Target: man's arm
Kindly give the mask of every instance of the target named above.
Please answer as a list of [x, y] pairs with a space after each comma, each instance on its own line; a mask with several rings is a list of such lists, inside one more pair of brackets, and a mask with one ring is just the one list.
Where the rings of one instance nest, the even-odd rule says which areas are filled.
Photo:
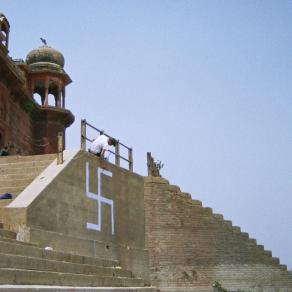
[[107, 149], [103, 148], [100, 155], [101, 158], [104, 159], [104, 155], [106, 150]]

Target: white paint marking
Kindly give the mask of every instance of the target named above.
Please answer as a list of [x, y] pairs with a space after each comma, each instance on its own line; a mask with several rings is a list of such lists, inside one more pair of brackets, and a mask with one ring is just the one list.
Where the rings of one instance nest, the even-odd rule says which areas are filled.
[[101, 211], [101, 204], [105, 204], [110, 206], [111, 214], [111, 228], [112, 234], [114, 234], [114, 204], [113, 200], [107, 198], [103, 196], [102, 197], [101, 188], [101, 175], [105, 175], [111, 177], [112, 177], [112, 173], [110, 171], [104, 170], [98, 167], [97, 170], [98, 187], [97, 194], [93, 193], [89, 191], [89, 162], [86, 162], [86, 196], [91, 199], [97, 201], [97, 211], [98, 213], [97, 224], [91, 223], [86, 223], [87, 229], [97, 230], [95, 231], [101, 231], [102, 222]]

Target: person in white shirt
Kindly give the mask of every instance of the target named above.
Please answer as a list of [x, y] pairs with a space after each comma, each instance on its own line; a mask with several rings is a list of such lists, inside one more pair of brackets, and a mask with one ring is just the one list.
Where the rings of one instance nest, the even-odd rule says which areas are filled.
[[89, 149], [90, 152], [104, 159], [104, 155], [106, 150], [108, 149], [108, 146], [114, 146], [116, 145], [116, 141], [114, 138], [108, 137], [103, 134], [99, 136], [98, 136], [92, 143]]

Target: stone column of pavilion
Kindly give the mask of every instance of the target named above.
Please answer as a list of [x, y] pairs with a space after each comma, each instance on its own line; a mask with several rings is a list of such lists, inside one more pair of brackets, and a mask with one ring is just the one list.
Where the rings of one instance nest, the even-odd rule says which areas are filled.
[[[45, 154], [57, 152], [57, 132], [63, 132], [64, 142], [63, 144], [65, 149], [65, 131], [74, 121], [74, 116], [69, 110], [65, 109], [65, 87], [72, 81], [68, 74], [64, 71], [64, 57], [60, 52], [48, 46], [43, 39], [44, 45], [31, 51], [26, 58], [28, 82], [28, 86], [33, 99], [35, 93], [39, 94], [41, 111], [35, 115], [33, 124], [34, 126], [35, 153]], [[49, 104], [49, 95], [53, 96], [53, 104]]]

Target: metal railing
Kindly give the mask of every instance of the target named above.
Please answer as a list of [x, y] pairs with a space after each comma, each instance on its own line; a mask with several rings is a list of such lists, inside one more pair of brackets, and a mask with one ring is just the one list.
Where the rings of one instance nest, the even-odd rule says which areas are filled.
[[[108, 150], [106, 150], [114, 155], [115, 155], [115, 165], [120, 166], [121, 159], [127, 162], [129, 171], [133, 172], [133, 149], [127, 146], [121, 142], [117, 139], [116, 139], [115, 152]], [[86, 128], [87, 126], [96, 131], [101, 135], [103, 134], [109, 138], [113, 138], [104, 132], [104, 131], [97, 128], [87, 122], [86, 119], [82, 119], [81, 122], [81, 150], [87, 151], [86, 150], [86, 141], [93, 142], [94, 140], [95, 139], [91, 139], [86, 136]], [[128, 152], [128, 156], [127, 158], [120, 155], [120, 147], [124, 147]]]

